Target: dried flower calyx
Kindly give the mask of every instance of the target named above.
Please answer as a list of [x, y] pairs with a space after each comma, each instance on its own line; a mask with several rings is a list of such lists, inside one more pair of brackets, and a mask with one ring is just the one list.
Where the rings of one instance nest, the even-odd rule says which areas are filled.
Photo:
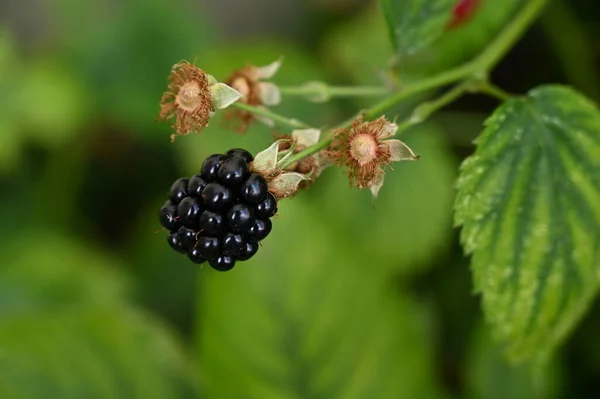
[[[279, 89], [274, 83], [265, 81], [273, 77], [281, 66], [282, 62], [281, 59], [262, 67], [250, 65], [235, 71], [232, 74], [225, 82], [230, 86], [243, 95], [241, 101], [249, 105], [261, 108], [278, 105], [281, 101], [281, 95]], [[272, 127], [273, 122], [267, 118], [257, 116], [250, 112], [244, 110], [236, 109], [230, 111], [227, 116], [229, 120], [235, 120], [238, 124], [238, 131], [245, 132], [250, 124], [256, 120], [258, 120]]]
[[397, 125], [388, 121], [383, 116], [374, 121], [363, 121], [360, 117], [355, 120], [350, 128], [334, 130], [333, 140], [326, 155], [338, 165], [347, 167], [349, 176], [352, 184], [360, 188], [369, 188], [375, 198], [383, 184], [384, 176], [384, 167], [393, 162], [408, 160], [416, 160], [420, 158], [402, 141], [389, 138], [394, 135], [397, 129]]
[[[324, 169], [330, 165], [329, 160], [320, 152], [307, 156], [298, 161], [291, 164], [285, 167], [285, 171], [294, 171], [306, 175], [310, 179], [300, 183], [299, 189], [304, 189], [314, 182]], [[296, 154], [318, 143], [321, 135], [321, 131], [317, 129], [302, 129], [300, 130], [295, 130], [288, 136], [281, 136], [285, 139], [279, 146], [279, 151], [283, 154], [289, 153]]]
[[289, 197], [293, 196], [298, 190], [300, 183], [310, 180], [308, 176], [302, 173], [284, 170], [282, 166], [292, 154], [292, 151], [280, 151], [279, 148], [284, 143], [289, 142], [289, 140], [282, 139], [274, 142], [266, 149], [257, 154], [251, 166], [252, 171], [260, 174], [266, 178], [270, 192], [274, 194], [277, 199]]
[[178, 135], [186, 135], [192, 133], [198, 133], [208, 125], [210, 118], [215, 110], [226, 108], [241, 97], [240, 93], [223, 83], [218, 83], [215, 78], [194, 65], [186, 61], [181, 61], [173, 66], [169, 78], [169, 85], [160, 102], [160, 119], [165, 120], [175, 119], [173, 126], [175, 132], [171, 137], [172, 141]]

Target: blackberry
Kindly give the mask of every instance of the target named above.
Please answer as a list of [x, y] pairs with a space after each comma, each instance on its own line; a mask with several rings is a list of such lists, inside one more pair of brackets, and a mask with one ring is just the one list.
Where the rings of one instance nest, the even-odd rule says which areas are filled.
[[188, 195], [196, 197], [200, 197], [207, 183], [200, 175], [195, 175], [189, 180], [188, 187]]
[[221, 244], [219, 239], [215, 237], [201, 236], [198, 239], [196, 249], [200, 252], [198, 253], [207, 259], [211, 259], [219, 255], [221, 251]]
[[268, 192], [268, 188], [267, 183], [264, 177], [256, 173], [252, 173], [248, 179], [242, 184], [241, 189], [241, 198], [247, 202], [253, 204], [257, 204], [264, 200], [267, 196]]
[[215, 270], [222, 271], [227, 271], [231, 270], [234, 266], [236, 261], [234, 257], [224, 255], [220, 255], [220, 256], [214, 258], [210, 260], [209, 259], [209, 263]]
[[198, 219], [202, 211], [202, 206], [197, 200], [192, 197], [185, 197], [179, 204], [177, 208], [177, 213], [179, 217], [179, 220], [183, 226], [188, 227], [194, 229], [198, 229]]
[[217, 183], [209, 183], [204, 189], [202, 193], [202, 198], [205, 205], [208, 209], [218, 211], [224, 210], [230, 207], [234, 200], [232, 192], [227, 188]]
[[274, 195], [269, 192], [266, 198], [261, 202], [256, 205], [255, 210], [255, 214], [256, 218], [265, 219], [270, 218], [276, 214], [277, 210], [277, 201]]
[[159, 218], [161, 225], [171, 232], [177, 231], [181, 224], [179, 220], [176, 206], [172, 204], [170, 200], [167, 200], [161, 208], [160, 207]]
[[187, 255], [191, 262], [198, 264], [206, 262], [214, 269], [220, 271], [231, 270], [238, 261], [244, 261], [253, 257], [260, 248], [259, 242], [270, 234], [272, 227], [271, 217], [277, 213], [277, 199], [268, 189], [267, 182], [262, 175], [251, 172], [249, 163], [253, 162], [253, 156], [246, 150], [236, 148], [228, 151], [224, 154], [215, 154], [208, 157], [203, 163], [199, 174], [176, 180], [171, 187], [168, 199], [159, 210], [159, 223], [170, 232], [167, 238], [169, 245], [176, 251]]
[[182, 227], [177, 231], [177, 236], [178, 240], [182, 243], [183, 247], [187, 250], [193, 249], [197, 245], [197, 241], [196, 237], [197, 233], [195, 230], [190, 229], [186, 227]]
[[244, 261], [249, 259], [256, 254], [259, 248], [259, 246], [258, 241], [254, 240], [255, 239], [251, 239], [247, 241], [245, 245], [238, 254], [236, 258], [241, 261]]
[[239, 187], [247, 178], [249, 174], [249, 168], [247, 162], [242, 158], [236, 157], [232, 157], [223, 162], [217, 174], [219, 182], [228, 187], [234, 189]]
[[259, 241], [260, 241], [266, 238], [270, 232], [272, 228], [272, 222], [268, 219], [256, 219], [253, 226], [249, 229], [248, 234], [252, 237]]
[[177, 205], [183, 198], [187, 197], [188, 193], [187, 191], [188, 187], [188, 178], [181, 178], [176, 180], [171, 187], [170, 192], [170, 199], [173, 204]]
[[201, 168], [201, 177], [208, 181], [212, 181], [216, 180], [218, 171], [220, 169], [222, 162], [227, 158], [221, 154], [215, 154], [208, 157], [204, 162]]
[[222, 214], [209, 211], [204, 211], [200, 217], [199, 222], [199, 228], [201, 233], [213, 236], [218, 236], [225, 232], [226, 225]]
[[175, 251], [183, 253], [187, 251], [186, 250], [182, 242], [179, 240], [177, 232], [173, 232], [175, 233], [172, 233], [167, 236], [167, 240], [170, 245]]
[[248, 164], [252, 162], [254, 158], [251, 153], [243, 149], [239, 148], [228, 150], [225, 156], [229, 158], [234, 157], [238, 157], [244, 159]]
[[237, 204], [232, 206], [228, 212], [226, 217], [229, 229], [235, 233], [242, 233], [248, 231], [253, 225], [255, 221], [254, 213], [254, 209], [250, 206], [245, 204]]
[[222, 246], [222, 250], [224, 255], [233, 256], [237, 256], [243, 250], [246, 245], [246, 243], [242, 235], [238, 234], [234, 234], [229, 232], [223, 236]]
[[187, 253], [189, 259], [193, 262], [197, 264], [201, 264], [205, 262], [206, 262], [206, 258], [203, 257], [198, 249], [195, 248], [190, 250]]

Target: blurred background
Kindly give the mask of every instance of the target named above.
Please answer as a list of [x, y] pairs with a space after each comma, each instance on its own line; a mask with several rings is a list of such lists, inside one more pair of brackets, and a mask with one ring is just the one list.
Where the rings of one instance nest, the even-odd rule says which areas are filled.
[[[387, 66], [392, 50], [377, 3], [365, 0], [0, 0], [0, 368], [0, 398], [598, 398], [600, 394], [600, 306], [597, 302], [548, 367], [508, 366], [484, 325], [478, 298], [472, 294], [469, 260], [463, 256], [452, 221], [453, 186], [460, 160], [474, 151], [471, 143], [497, 102], [483, 97], [465, 97], [427, 123], [408, 131], [403, 138], [422, 157], [420, 162], [399, 164], [388, 175], [378, 201], [373, 205], [369, 193], [350, 188], [342, 172], [328, 169], [311, 189], [281, 203], [273, 231], [256, 256], [227, 273], [200, 268], [169, 249], [156, 216], [174, 179], [196, 173], [206, 155], [240, 146], [255, 153], [272, 142], [272, 130], [254, 125], [245, 136], [225, 130], [218, 116], [201, 135], [184, 137], [171, 144], [169, 125], [155, 122], [170, 67], [181, 59], [197, 60], [198, 65], [221, 80], [248, 63], [263, 65], [283, 55], [286, 61], [274, 81], [285, 86], [320, 79], [337, 85], [380, 84], [379, 72]], [[595, 100], [600, 100], [600, 49], [594, 39], [600, 35], [600, 3], [590, 0], [556, 0], [496, 70], [494, 80], [508, 91], [522, 93], [546, 81], [571, 84]], [[405, 82], [432, 74], [471, 58], [485, 46], [521, 4], [520, 0], [483, 1], [473, 19], [447, 32], [432, 48], [405, 61], [402, 78]], [[315, 104], [287, 98], [275, 111], [319, 125], [333, 125], [372, 103], [361, 99]], [[406, 116], [414, 102], [390, 112], [389, 117]]]

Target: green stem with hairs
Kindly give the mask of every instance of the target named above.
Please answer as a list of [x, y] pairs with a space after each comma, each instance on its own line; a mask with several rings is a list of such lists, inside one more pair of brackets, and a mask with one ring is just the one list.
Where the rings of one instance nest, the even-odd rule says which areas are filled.
[[387, 88], [378, 86], [330, 86], [323, 82], [310, 82], [299, 86], [285, 87], [279, 87], [281, 94], [292, 96], [301, 96], [316, 102], [324, 102], [334, 98], [359, 97], [374, 97], [387, 95], [391, 92]]
[[439, 97], [433, 100], [425, 102], [416, 107], [409, 118], [399, 124], [396, 134], [400, 133], [412, 126], [420, 123], [424, 121], [435, 112], [444, 107], [463, 95], [463, 94], [471, 89], [472, 85], [471, 81], [466, 81], [457, 85]]
[[[510, 96], [502, 90], [490, 84], [487, 79], [490, 70], [501, 60], [539, 15], [549, 0], [530, 0], [487, 48], [470, 62], [436, 75], [408, 85], [398, 92], [386, 98], [363, 112], [363, 118], [367, 120], [375, 118], [391, 108], [416, 95], [460, 81], [464, 82], [432, 102], [424, 103], [430, 108], [423, 108], [418, 112], [419, 107], [414, 111], [421, 113], [420, 120], [424, 111], [427, 116], [453, 101], [466, 91], [480, 91], [503, 100]], [[332, 140], [331, 136], [298, 153], [289, 158], [284, 167], [322, 150], [328, 147]], [[355, 116], [340, 125], [341, 128], [350, 126], [355, 119]]]
[[476, 83], [472, 91], [481, 93], [486, 94], [499, 100], [504, 101], [512, 97], [512, 95], [501, 88], [496, 86], [490, 82], [486, 80], [481, 80]]
[[253, 113], [253, 114], [265, 117], [279, 124], [295, 129], [307, 129], [311, 128], [311, 126], [303, 122], [296, 119], [286, 117], [266, 109], [255, 107], [239, 101], [232, 104], [231, 107], [233, 107]]

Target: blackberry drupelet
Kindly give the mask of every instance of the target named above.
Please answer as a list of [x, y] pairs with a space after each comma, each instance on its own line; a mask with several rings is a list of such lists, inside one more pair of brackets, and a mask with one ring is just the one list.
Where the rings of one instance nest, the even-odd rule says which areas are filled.
[[260, 248], [259, 243], [270, 234], [272, 227], [270, 219], [277, 211], [277, 199], [269, 190], [264, 176], [252, 172], [253, 155], [244, 149], [234, 148], [223, 154], [215, 154], [206, 158], [199, 173], [189, 178], [182, 177], [176, 180], [171, 187], [168, 199], [160, 209], [159, 220], [162, 226], [170, 232], [166, 240], [175, 251], [187, 255], [191, 262], [198, 264], [206, 263], [219, 272], [231, 270], [237, 262], [248, 260], [254, 256]]
[[173, 204], [177, 205], [184, 198], [188, 195], [188, 178], [181, 178], [176, 180], [171, 187], [170, 192], [170, 199]]
[[256, 218], [265, 219], [271, 218], [273, 216], [277, 213], [277, 201], [274, 195], [269, 192], [266, 198], [261, 202], [257, 204], [255, 210], [255, 214]]
[[264, 177], [256, 173], [252, 173], [248, 178], [242, 185], [240, 190], [241, 192], [241, 197], [248, 203], [257, 204], [264, 200], [267, 196], [268, 192], [268, 188], [267, 183]]

